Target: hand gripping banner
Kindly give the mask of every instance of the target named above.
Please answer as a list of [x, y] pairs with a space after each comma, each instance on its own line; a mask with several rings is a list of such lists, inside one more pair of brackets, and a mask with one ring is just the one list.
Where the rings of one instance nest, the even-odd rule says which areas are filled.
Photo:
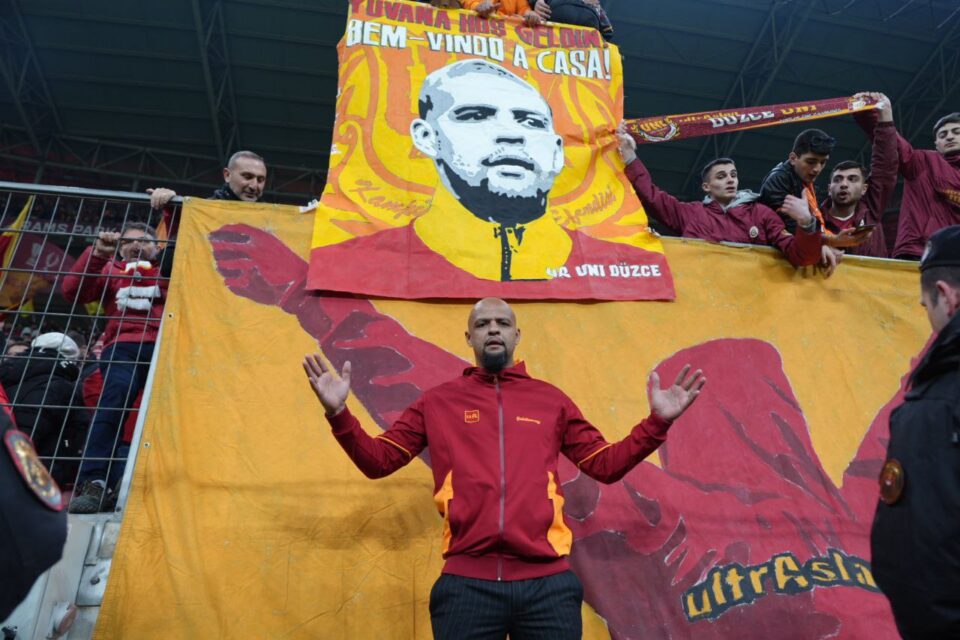
[[548, 26], [529, 28], [512, 16], [483, 19], [472, 12], [436, 9], [426, 4], [375, 0], [352, 0], [345, 35], [339, 44], [340, 75], [330, 174], [316, 214], [308, 286], [312, 289], [397, 298], [474, 299], [488, 295], [517, 299], [615, 300], [673, 299], [673, 281], [659, 240], [649, 232], [643, 208], [623, 174], [612, 130], [622, 117], [622, 71], [618, 49], [604, 44], [596, 31], [573, 27]]

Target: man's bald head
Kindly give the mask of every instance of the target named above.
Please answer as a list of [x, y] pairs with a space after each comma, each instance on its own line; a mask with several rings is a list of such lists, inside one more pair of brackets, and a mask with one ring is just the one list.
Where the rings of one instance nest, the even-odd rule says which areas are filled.
[[515, 324], [516, 316], [509, 304], [501, 298], [489, 297], [480, 300], [472, 307], [468, 320], [468, 329], [472, 325], [475, 318], [479, 312], [493, 308], [499, 308], [504, 309], [508, 312]]
[[516, 315], [508, 303], [498, 298], [485, 298], [476, 303], [470, 313], [465, 337], [474, 352], [476, 364], [492, 373], [496, 373], [514, 365], [514, 350], [520, 338], [520, 331], [517, 325]]

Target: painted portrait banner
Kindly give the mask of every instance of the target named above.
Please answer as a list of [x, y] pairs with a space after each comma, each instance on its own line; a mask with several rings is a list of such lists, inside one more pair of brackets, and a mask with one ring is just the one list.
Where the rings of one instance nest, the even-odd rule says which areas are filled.
[[867, 96], [856, 96], [754, 107], [746, 107], [664, 116], [656, 116], [626, 120], [626, 129], [639, 144], [659, 143], [674, 140], [727, 133], [851, 114], [878, 108], [878, 102]]
[[527, 27], [516, 17], [481, 18], [474, 12], [437, 9], [425, 3], [381, 0], [352, 0], [344, 37], [338, 45], [340, 77], [328, 181], [316, 212], [309, 280], [310, 289], [409, 299], [464, 299], [491, 296], [523, 299], [614, 300], [668, 300], [674, 297], [672, 278], [658, 238], [649, 232], [645, 212], [623, 173], [613, 129], [622, 118], [622, 69], [618, 49], [604, 43], [596, 30], [556, 26]]
[[[773, 250], [664, 239], [679, 295], [673, 304], [520, 301], [514, 304], [523, 338], [516, 352], [531, 374], [562, 389], [609, 440], [621, 440], [648, 411], [647, 371], [671, 381], [685, 362], [702, 368], [709, 383], [655, 454], [613, 485], [598, 484], [561, 456], [559, 470], [565, 520], [574, 536], [570, 562], [584, 586], [584, 636], [589, 639], [810, 640], [897, 638], [891, 614], [872, 577], [868, 534], [876, 504], [890, 411], [904, 400], [900, 382], [930, 333], [923, 309], [918, 305], [916, 264], [848, 257], [828, 281], [811, 269], [797, 270]], [[459, 376], [473, 355], [464, 340], [469, 301], [374, 300], [307, 291], [311, 221], [294, 208], [190, 199], [185, 208], [152, 394], [131, 490], [97, 628], [96, 638], [224, 638], [247, 637], [377, 639], [431, 638], [428, 599], [442, 565], [443, 519], [437, 512], [429, 451], [387, 478], [371, 481], [355, 468], [334, 438], [300, 366], [305, 353], [319, 352], [337, 369], [352, 362], [351, 410], [372, 436], [388, 426], [425, 390]], [[836, 327], [856, 327], [856, 332], [838, 343]]]

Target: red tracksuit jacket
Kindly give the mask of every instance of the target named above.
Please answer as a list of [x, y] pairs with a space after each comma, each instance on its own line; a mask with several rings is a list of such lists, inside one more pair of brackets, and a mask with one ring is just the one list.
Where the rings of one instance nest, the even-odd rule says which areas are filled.
[[84, 303], [99, 301], [108, 319], [102, 339], [105, 347], [115, 342], [155, 342], [159, 331], [169, 281], [161, 277], [159, 267], [143, 261], [125, 263], [95, 256], [92, 244], [78, 258], [71, 273], [65, 275], [61, 285], [61, 293], [69, 300]]
[[[915, 149], [901, 135], [897, 135], [900, 174], [904, 177], [903, 193], [893, 257], [909, 257], [918, 258], [923, 254], [927, 240], [939, 229], [960, 223], [960, 153], [945, 157], [936, 151]], [[874, 110], [857, 113], [855, 119], [868, 135], [873, 136], [878, 124], [878, 116]]]
[[435, 488], [435, 501], [444, 521], [444, 573], [489, 580], [519, 580], [547, 576], [567, 570], [572, 535], [563, 518], [563, 495], [557, 471], [559, 453], [563, 453], [587, 475], [606, 483], [616, 482], [665, 440], [670, 423], [653, 414], [635, 426], [629, 436], [614, 444], [608, 443], [564, 393], [548, 383], [529, 377], [522, 363], [495, 375], [475, 367], [467, 368], [461, 377], [423, 393], [388, 430], [373, 438], [366, 434], [348, 409], [328, 419], [337, 440], [356, 465], [368, 478], [384, 477], [408, 463], [429, 445]]

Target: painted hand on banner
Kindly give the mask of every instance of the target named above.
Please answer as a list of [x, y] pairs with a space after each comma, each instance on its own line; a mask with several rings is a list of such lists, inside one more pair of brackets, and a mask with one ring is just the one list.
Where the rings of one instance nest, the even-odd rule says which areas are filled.
[[351, 365], [350, 361], [345, 362], [339, 376], [335, 372], [332, 367], [326, 365], [319, 354], [304, 356], [303, 367], [312, 389], [324, 408], [327, 416], [333, 416], [341, 412], [345, 407], [345, 403], [350, 391]]
[[691, 367], [688, 363], [682, 369], [671, 386], [661, 390], [659, 374], [655, 371], [651, 372], [648, 385], [651, 411], [662, 418], [670, 421], [677, 420], [697, 398], [706, 382], [702, 370], [698, 369], [693, 374], [688, 376]]
[[381, 428], [386, 428], [424, 391], [451, 379], [470, 363], [410, 333], [394, 319], [379, 312], [370, 301], [351, 297], [327, 296], [305, 291], [308, 263], [276, 237], [264, 230], [241, 224], [231, 224], [214, 231], [209, 236], [218, 270], [228, 288], [235, 294], [260, 304], [274, 306], [296, 317], [304, 331], [315, 339], [322, 352], [333, 367], [342, 369], [351, 361], [351, 391]]

